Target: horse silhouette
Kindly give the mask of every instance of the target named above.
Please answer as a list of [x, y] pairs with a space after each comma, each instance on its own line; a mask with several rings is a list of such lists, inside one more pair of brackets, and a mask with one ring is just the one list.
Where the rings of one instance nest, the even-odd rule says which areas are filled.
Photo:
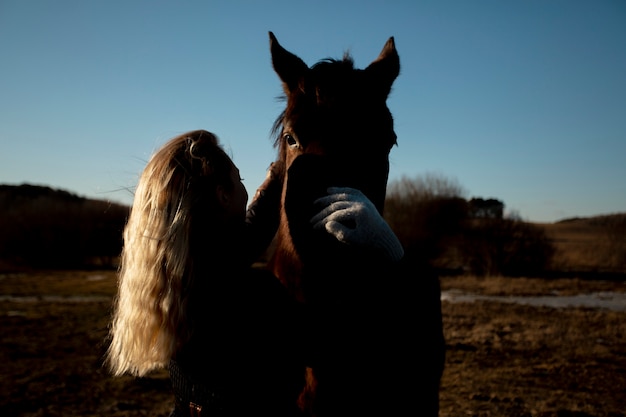
[[357, 69], [348, 53], [341, 59], [324, 59], [309, 68], [300, 58], [283, 48], [270, 31], [270, 47], [273, 67], [282, 82], [286, 105], [274, 124], [278, 160], [285, 171], [281, 202], [280, 224], [276, 236], [276, 247], [268, 265], [295, 298], [307, 304], [311, 319], [306, 325], [308, 365], [306, 379], [299, 401], [303, 414], [322, 417], [338, 416], [410, 414], [429, 416], [437, 416], [440, 379], [443, 371], [444, 353], [439, 280], [429, 269], [408, 260], [391, 263], [372, 251], [340, 243], [327, 233], [313, 229], [310, 220], [317, 210], [313, 202], [326, 193], [329, 186], [345, 186], [360, 189], [383, 213], [389, 169], [389, 155], [396, 142], [392, 115], [386, 104], [393, 83], [399, 74], [400, 64], [393, 37], [389, 38], [378, 57], [364, 69]]

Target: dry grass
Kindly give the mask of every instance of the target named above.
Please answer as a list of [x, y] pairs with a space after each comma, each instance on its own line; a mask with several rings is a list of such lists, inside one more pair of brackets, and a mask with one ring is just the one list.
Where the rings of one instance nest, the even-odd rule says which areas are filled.
[[446, 364], [441, 390], [441, 417], [469, 416], [556, 417], [566, 416], [591, 417], [625, 416], [626, 403], [626, 314], [602, 310], [537, 308], [491, 302], [454, 304], [444, 302], [443, 307], [447, 352]]
[[544, 225], [546, 232], [553, 243], [556, 250], [553, 266], [555, 270], [577, 270], [581, 271], [596, 270], [603, 265], [603, 261], [609, 248], [607, 241], [601, 229], [582, 222], [569, 222], [567, 223], [557, 223]]
[[[31, 273], [0, 275], [0, 294], [18, 297], [38, 297], [42, 301], [0, 301], [0, 322], [3, 330], [0, 354], [0, 388], [4, 394], [0, 398], [0, 416], [139, 416], [144, 415], [167, 416], [171, 405], [169, 381], [165, 373], [156, 373], [150, 378], [135, 379], [128, 377], [112, 378], [103, 367], [103, 357], [113, 295], [116, 289], [116, 277], [113, 271], [44, 271]], [[48, 294], [59, 298], [74, 297], [64, 301], [45, 301]], [[72, 302], [83, 297], [92, 297], [97, 301], [83, 302]]]
[[559, 271], [582, 271], [626, 273], [626, 231], [625, 224], [626, 214], [618, 214], [614, 215], [570, 220], [549, 224], [537, 224], [545, 229], [548, 236], [554, 245], [556, 252], [553, 262], [553, 269]]
[[[444, 328], [447, 344], [446, 366], [441, 389], [441, 417], [472, 416], [555, 417], [570, 416], [623, 417], [626, 405], [626, 313], [589, 309], [550, 309], [489, 302], [467, 303], [443, 302]], [[167, 416], [172, 404], [171, 392], [166, 372], [156, 373], [147, 378], [113, 377], [101, 366], [112, 298], [115, 291], [115, 273], [110, 271], [9, 274], [0, 278], [0, 293], [24, 296], [60, 295], [67, 296], [106, 295], [110, 300], [91, 302], [0, 302], [0, 324], [3, 328], [0, 376], [0, 416]], [[442, 289], [457, 288], [473, 293], [489, 295], [552, 294], [556, 291], [569, 294], [611, 290], [626, 292], [626, 283], [572, 279], [443, 277]]]

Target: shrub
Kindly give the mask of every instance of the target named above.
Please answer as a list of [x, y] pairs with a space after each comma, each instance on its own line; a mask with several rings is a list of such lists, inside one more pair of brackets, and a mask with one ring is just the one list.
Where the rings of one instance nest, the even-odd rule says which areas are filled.
[[468, 223], [464, 236], [462, 252], [470, 272], [477, 275], [538, 276], [544, 273], [548, 267], [554, 254], [554, 248], [543, 228], [515, 219], [474, 219]]

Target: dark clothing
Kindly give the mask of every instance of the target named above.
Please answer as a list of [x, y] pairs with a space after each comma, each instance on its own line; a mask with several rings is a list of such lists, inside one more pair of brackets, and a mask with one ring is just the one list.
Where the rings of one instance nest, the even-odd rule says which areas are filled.
[[248, 208], [245, 223], [240, 226], [224, 225], [221, 241], [200, 239], [194, 259], [210, 256], [215, 262], [199, 262], [189, 291], [188, 320], [195, 333], [188, 342], [180, 348], [171, 362], [169, 369], [177, 404], [171, 417], [241, 416], [266, 415], [276, 417], [297, 416], [297, 398], [304, 384], [305, 371], [302, 335], [304, 330], [302, 306], [293, 299], [274, 275], [267, 271], [250, 268], [251, 263], [261, 255], [274, 237], [279, 223], [282, 182], [279, 164], [271, 168], [272, 175], [261, 185]]
[[201, 416], [248, 416], [252, 415], [293, 416], [297, 414], [297, 397], [303, 385], [304, 364], [301, 358], [302, 346], [300, 331], [302, 327], [300, 306], [288, 296], [286, 291], [273, 275], [265, 271], [248, 268], [237, 269], [233, 268], [226, 274], [211, 277], [197, 289], [198, 296], [193, 299], [191, 317], [195, 317], [195, 336], [179, 351], [170, 367], [170, 373], [176, 398], [176, 408], [172, 416], [190, 416], [188, 403], [192, 402], [202, 407]]

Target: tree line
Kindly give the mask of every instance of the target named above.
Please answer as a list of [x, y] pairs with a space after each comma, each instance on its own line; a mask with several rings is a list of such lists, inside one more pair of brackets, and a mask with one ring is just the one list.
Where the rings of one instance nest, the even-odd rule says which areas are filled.
[[0, 185], [0, 264], [7, 268], [31, 267], [40, 268], [111, 268], [116, 267], [122, 244], [122, 233], [129, 211], [127, 206], [100, 200], [89, 199], [61, 190], [40, 186], [24, 184], [18, 186]]
[[[427, 262], [446, 272], [469, 273], [477, 275], [540, 276], [549, 271], [555, 249], [544, 228], [524, 221], [516, 214], [505, 214], [505, 203], [495, 198], [467, 198], [465, 189], [456, 182], [437, 174], [411, 178], [404, 177], [389, 183], [384, 216], [405, 247], [406, 256], [415, 260]], [[80, 197], [66, 191], [46, 187], [25, 184], [17, 186], [0, 185], [0, 269], [24, 266], [40, 268], [117, 268], [122, 246], [122, 234], [130, 208], [124, 205]], [[591, 220], [606, 232], [605, 240], [610, 246], [608, 264], [620, 267], [626, 271], [626, 215], [620, 216], [599, 216]]]

